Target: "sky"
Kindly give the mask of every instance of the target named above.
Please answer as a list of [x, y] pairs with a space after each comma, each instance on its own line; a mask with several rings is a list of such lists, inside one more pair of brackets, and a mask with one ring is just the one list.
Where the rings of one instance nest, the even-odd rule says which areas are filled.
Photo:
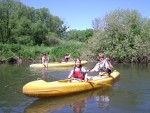
[[81, 30], [92, 29], [92, 21], [96, 18], [102, 18], [107, 14], [117, 9], [126, 9], [135, 10], [139, 12], [142, 16], [143, 18], [145, 17], [150, 18], [150, 8], [149, 3], [150, 5], [150, 0], [20, 0], [23, 4], [29, 6], [29, 7], [33, 7], [37, 9], [40, 8], [48, 8], [50, 12], [53, 16], [57, 16], [64, 21], [64, 22], [69, 28], [69, 30], [75, 29], [77, 30]]

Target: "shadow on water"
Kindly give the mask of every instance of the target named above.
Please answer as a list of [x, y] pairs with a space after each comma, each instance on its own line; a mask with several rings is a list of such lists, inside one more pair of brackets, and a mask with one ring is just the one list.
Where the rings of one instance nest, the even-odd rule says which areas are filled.
[[110, 98], [110, 91], [111, 89], [107, 87], [102, 88], [104, 89], [99, 89], [91, 91], [84, 92], [76, 94], [64, 96], [57, 97], [45, 98], [38, 99], [25, 108], [24, 112], [27, 113], [45, 113], [53, 111], [58, 110], [62, 107], [66, 107], [66, 109], [64, 109], [63, 108], [61, 112], [65, 112], [65, 110], [69, 113], [69, 111], [72, 112], [79, 113], [85, 110], [86, 107], [86, 110], [88, 106], [88, 102], [86, 101], [91, 101], [92, 99], [96, 99], [95, 100], [99, 106], [100, 107], [105, 107], [109, 106]]

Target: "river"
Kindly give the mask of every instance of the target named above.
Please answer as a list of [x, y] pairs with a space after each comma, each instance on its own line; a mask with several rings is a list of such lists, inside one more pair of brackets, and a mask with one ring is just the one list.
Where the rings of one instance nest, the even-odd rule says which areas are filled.
[[[22, 89], [23, 85], [33, 80], [39, 79], [43, 79], [47, 81], [52, 81], [66, 78], [70, 72], [71, 68], [62, 68], [44, 69], [46, 68], [40, 69], [33, 69], [29, 68], [29, 64], [24, 64], [20, 65], [14, 64], [0, 64], [0, 113], [82, 113], [138, 113], [150, 113], [150, 65], [128, 64], [114, 64], [114, 69], [120, 71], [121, 75], [120, 79], [113, 84], [112, 88], [94, 90], [94, 91], [85, 92], [77, 94], [60, 97], [46, 98], [40, 99], [26, 96], [22, 93]], [[89, 63], [83, 66], [88, 69], [94, 66], [95, 63]], [[90, 73], [93, 75], [98, 73]]]

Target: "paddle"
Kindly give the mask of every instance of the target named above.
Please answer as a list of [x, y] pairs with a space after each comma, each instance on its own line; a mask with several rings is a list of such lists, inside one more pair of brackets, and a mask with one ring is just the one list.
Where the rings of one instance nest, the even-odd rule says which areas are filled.
[[73, 80], [77, 80], [82, 82], [84, 81], [76, 78], [67, 78], [69, 79], [59, 80], [59, 82], [67, 82]]
[[113, 86], [111, 84], [103, 83], [97, 83], [97, 85], [103, 85], [109, 87]]
[[65, 79], [63, 80], [58, 80], [58, 82], [67, 82], [73, 79]]
[[89, 73], [95, 66], [97, 64], [97, 62], [94, 66], [84, 73]]
[[43, 62], [44, 67], [48, 67], [44, 64]]
[[111, 84], [103, 83], [97, 83], [89, 81], [86, 81], [91, 84], [101, 85], [105, 85], [111, 87], [112, 85]]
[[89, 81], [85, 81], [73, 78], [69, 78], [71, 79], [60, 80], [57, 82], [67, 82], [73, 80], [79, 80], [79, 81], [91, 84], [93, 87], [93, 84], [97, 85], [101, 85], [109, 87], [113, 86], [111, 84], [103, 83], [97, 83]]
[[48, 68], [48, 62], [42, 63], [44, 66], [44, 68]]
[[69, 55], [70, 58], [71, 54], [71, 52]]

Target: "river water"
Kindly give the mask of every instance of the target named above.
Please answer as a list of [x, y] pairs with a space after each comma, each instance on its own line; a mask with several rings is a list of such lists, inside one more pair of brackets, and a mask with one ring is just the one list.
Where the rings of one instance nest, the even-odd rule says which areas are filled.
[[[150, 65], [126, 64], [114, 64], [114, 69], [119, 71], [122, 74], [119, 80], [115, 82], [111, 88], [100, 89], [92, 91], [80, 93], [78, 94], [59, 97], [47, 98], [40, 99], [32, 97], [28, 97], [22, 93], [22, 89], [23, 85], [33, 80], [39, 79], [43, 79], [47, 81], [52, 81], [66, 78], [70, 72], [71, 68], [62, 68], [44, 69], [46, 68], [40, 69], [33, 69], [29, 68], [29, 64], [24, 64], [20, 65], [14, 64], [0, 64], [0, 113], [82, 113], [138, 113], [150, 113]], [[88, 69], [94, 66], [95, 63], [89, 63], [83, 66]], [[92, 75], [96, 75], [98, 73], [91, 73]]]

